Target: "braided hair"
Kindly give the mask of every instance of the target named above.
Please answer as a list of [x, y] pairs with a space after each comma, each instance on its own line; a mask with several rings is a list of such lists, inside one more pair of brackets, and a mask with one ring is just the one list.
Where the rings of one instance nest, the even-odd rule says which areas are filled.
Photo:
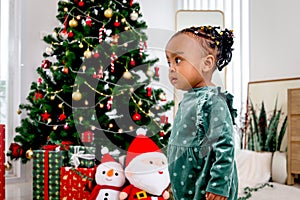
[[191, 33], [196, 36], [206, 39], [210, 41], [209, 45], [212, 50], [216, 49], [216, 46], [218, 51], [216, 59], [216, 66], [220, 72], [230, 61], [231, 61], [233, 48], [232, 49], [233, 41], [233, 31], [227, 29], [219, 31], [220, 27], [206, 26], [202, 26], [198, 27], [192, 27], [181, 30], [179, 33]]

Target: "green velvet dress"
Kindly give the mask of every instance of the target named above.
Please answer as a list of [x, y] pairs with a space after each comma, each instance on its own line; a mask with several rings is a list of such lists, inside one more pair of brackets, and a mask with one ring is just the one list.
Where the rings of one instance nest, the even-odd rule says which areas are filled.
[[183, 99], [180, 103], [176, 115], [171, 135], [169, 139], [167, 153], [172, 192], [175, 200], [205, 200], [205, 193], [209, 192], [228, 197], [228, 200], [236, 200], [238, 191], [238, 182], [236, 165], [234, 159], [235, 146], [233, 130], [234, 120], [236, 116], [236, 111], [232, 106], [233, 96], [227, 92], [222, 93], [219, 87], [211, 86], [207, 86], [202, 88], [196, 88], [185, 93]]

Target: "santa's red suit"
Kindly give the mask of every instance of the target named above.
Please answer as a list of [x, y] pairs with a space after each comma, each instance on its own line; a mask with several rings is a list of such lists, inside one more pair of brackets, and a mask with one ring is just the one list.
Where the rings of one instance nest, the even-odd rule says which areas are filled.
[[164, 190], [160, 196], [153, 195], [146, 192], [145, 191], [135, 187], [136, 186], [130, 185], [128, 185], [121, 191], [127, 193], [128, 195], [127, 199], [130, 200], [142, 199], [143, 200], [150, 200], [154, 199], [159, 200], [164, 200], [164, 197], [163, 199], [162, 194], [167, 190]]
[[89, 200], [96, 200], [98, 195], [100, 191], [100, 190], [107, 189], [112, 190], [119, 191], [123, 188], [119, 187], [112, 186], [106, 185], [96, 185], [93, 189], [93, 190], [89, 198]]

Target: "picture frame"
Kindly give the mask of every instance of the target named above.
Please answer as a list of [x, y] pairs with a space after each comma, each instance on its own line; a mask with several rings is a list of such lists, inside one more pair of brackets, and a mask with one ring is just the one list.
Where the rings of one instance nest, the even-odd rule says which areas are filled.
[[[245, 125], [241, 142], [242, 148], [248, 148], [248, 143], [247, 136], [249, 128], [249, 116], [251, 113], [251, 103], [257, 112], [257, 115], [259, 115], [259, 110], [261, 109], [262, 101], [264, 102], [264, 105], [267, 116], [269, 116], [273, 111], [277, 101], [277, 109], [281, 109], [281, 115], [279, 122], [279, 126], [281, 126], [283, 122], [285, 116], [287, 116], [288, 105], [287, 104], [288, 100], [287, 97], [288, 93], [288, 89], [295, 88], [300, 88], [300, 77], [296, 77], [292, 78], [278, 79], [269, 80], [253, 81], [248, 83], [247, 96], [247, 104], [245, 120]], [[286, 151], [287, 145], [287, 135], [285, 132], [280, 148], [281, 151]]]

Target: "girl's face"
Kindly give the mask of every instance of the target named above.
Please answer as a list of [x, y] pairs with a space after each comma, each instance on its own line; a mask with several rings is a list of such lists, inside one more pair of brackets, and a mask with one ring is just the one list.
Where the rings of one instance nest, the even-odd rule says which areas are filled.
[[207, 85], [204, 80], [202, 70], [204, 63], [204, 54], [203, 49], [197, 41], [191, 37], [187, 35], [183, 34], [178, 34], [169, 41], [166, 47], [165, 51], [169, 66], [169, 79], [171, 83], [176, 89], [187, 90], [194, 88], [202, 87]]

